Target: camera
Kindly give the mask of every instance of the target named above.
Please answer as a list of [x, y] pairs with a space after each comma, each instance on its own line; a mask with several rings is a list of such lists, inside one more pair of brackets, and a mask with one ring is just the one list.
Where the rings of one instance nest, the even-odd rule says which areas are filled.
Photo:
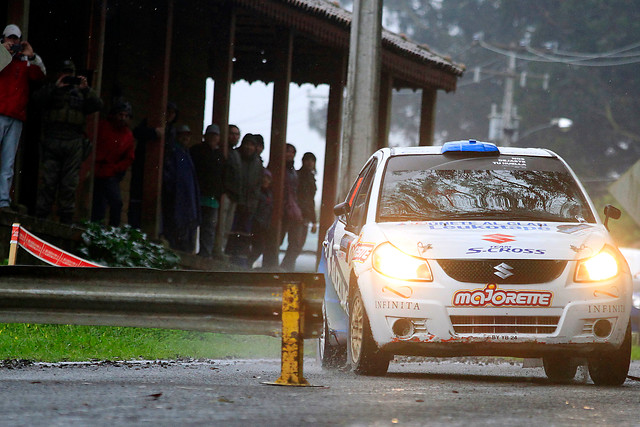
[[10, 47], [11, 53], [14, 54], [22, 52], [23, 48], [21, 44], [12, 44]]
[[69, 76], [64, 76], [61, 82], [65, 84], [74, 85], [78, 85], [81, 83], [81, 79], [79, 77]]

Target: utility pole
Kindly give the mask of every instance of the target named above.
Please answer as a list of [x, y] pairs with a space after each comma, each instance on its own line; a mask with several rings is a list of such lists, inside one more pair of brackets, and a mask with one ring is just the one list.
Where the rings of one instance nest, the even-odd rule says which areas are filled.
[[516, 57], [514, 51], [509, 51], [509, 59], [507, 71], [507, 76], [505, 80], [505, 85], [502, 108], [502, 122], [501, 145], [507, 147], [511, 145], [513, 135], [517, 129], [514, 128], [512, 120], [513, 114], [514, 79], [516, 71]]
[[378, 133], [378, 114], [381, 56], [382, 0], [355, 0], [353, 6], [353, 16], [351, 26], [350, 45], [347, 80], [347, 94], [343, 132], [341, 143], [340, 170], [338, 186], [338, 193], [341, 197], [346, 195], [351, 184], [355, 179], [360, 169], [371, 154], [377, 149]]
[[514, 104], [515, 80], [519, 76], [521, 87], [525, 87], [527, 78], [541, 79], [543, 82], [542, 86], [545, 91], [548, 88], [549, 74], [540, 75], [534, 74], [529, 74], [525, 72], [517, 73], [516, 54], [519, 48], [500, 46], [501, 49], [507, 50], [508, 62], [506, 71], [499, 71], [483, 70], [478, 67], [474, 71], [474, 82], [480, 81], [480, 74], [482, 73], [500, 77], [504, 77], [504, 91], [501, 111], [497, 112], [497, 105], [493, 103], [489, 119], [489, 133], [488, 137], [489, 141], [494, 141], [503, 146], [510, 146], [518, 140], [519, 124], [520, 119], [517, 114], [517, 108]]

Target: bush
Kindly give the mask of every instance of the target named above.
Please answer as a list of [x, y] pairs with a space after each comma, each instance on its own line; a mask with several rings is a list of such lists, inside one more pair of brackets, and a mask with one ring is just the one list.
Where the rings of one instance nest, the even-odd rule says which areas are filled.
[[87, 259], [111, 267], [142, 267], [162, 269], [177, 269], [180, 259], [175, 253], [161, 245], [149, 241], [146, 234], [128, 225], [120, 227], [108, 227], [95, 223], [85, 223], [86, 230], [82, 235], [82, 242], [79, 248], [80, 253]]

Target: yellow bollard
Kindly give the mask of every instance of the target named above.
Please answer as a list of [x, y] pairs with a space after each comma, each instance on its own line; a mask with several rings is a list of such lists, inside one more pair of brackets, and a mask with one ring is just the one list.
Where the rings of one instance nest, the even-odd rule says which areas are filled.
[[302, 286], [298, 283], [290, 283], [285, 285], [283, 290], [282, 309], [282, 337], [281, 360], [281, 375], [279, 379], [272, 383], [264, 383], [271, 385], [306, 386], [310, 386], [303, 374], [303, 349], [304, 337], [303, 333], [304, 319], [304, 308], [302, 304]]

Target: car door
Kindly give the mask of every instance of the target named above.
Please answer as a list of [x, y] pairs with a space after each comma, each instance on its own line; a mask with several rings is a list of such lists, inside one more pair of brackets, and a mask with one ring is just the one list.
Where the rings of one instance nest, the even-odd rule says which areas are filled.
[[372, 184], [378, 162], [377, 158], [372, 158], [362, 170], [351, 189], [345, 202], [348, 207], [347, 212], [339, 217], [335, 227], [332, 244], [332, 280], [342, 305], [345, 309], [348, 296], [348, 286], [351, 269], [350, 264], [351, 245], [356, 241], [366, 219], [367, 207]]

